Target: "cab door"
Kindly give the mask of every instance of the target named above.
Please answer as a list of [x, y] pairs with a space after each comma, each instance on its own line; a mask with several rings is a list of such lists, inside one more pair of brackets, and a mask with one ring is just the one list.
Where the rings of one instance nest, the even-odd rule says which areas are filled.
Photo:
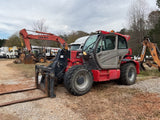
[[118, 68], [118, 54], [117, 47], [118, 35], [105, 35], [107, 36], [103, 36], [100, 40], [96, 48], [96, 56], [97, 62], [102, 69], [114, 69]]
[[118, 59], [119, 63], [118, 63], [120, 67], [120, 63], [121, 61], [128, 52], [128, 47], [127, 42], [125, 38], [121, 36], [118, 36], [118, 48], [117, 46], [118, 53], [119, 59], [118, 57], [119, 61]]

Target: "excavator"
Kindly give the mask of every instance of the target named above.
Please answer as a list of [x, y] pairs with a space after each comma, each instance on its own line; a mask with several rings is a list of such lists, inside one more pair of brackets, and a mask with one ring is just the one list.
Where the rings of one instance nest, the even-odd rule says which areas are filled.
[[152, 67], [152, 66], [156, 68], [158, 68], [159, 72], [160, 70], [160, 57], [159, 59], [160, 52], [158, 48], [156, 43], [152, 43], [149, 38], [150, 37], [144, 37], [143, 43], [143, 47], [140, 58], [140, 64], [141, 70], [146, 70], [143, 64], [144, 62], [145, 57], [147, 48], [148, 48], [151, 55], [153, 59], [153, 63], [152, 63], [148, 60], [146, 61], [146, 65], [150, 66], [148, 67]]
[[[42, 62], [46, 61], [46, 59], [44, 55], [42, 54], [41, 54], [37, 56], [34, 55], [31, 50], [32, 50], [31, 44], [30, 43], [30, 39], [39, 40], [49, 40], [54, 41], [60, 44], [62, 48], [63, 47], [66, 47], [64, 48], [68, 49], [68, 45], [62, 38], [51, 33], [49, 33], [37, 31], [27, 30], [29, 31], [40, 34], [41, 35], [37, 35], [29, 34], [28, 33], [26, 29], [22, 29], [21, 31], [20, 29], [19, 35], [20, 33], [20, 38], [22, 47], [24, 47], [23, 40], [27, 49], [27, 53], [26, 55], [26, 51], [22, 51], [21, 52], [21, 53], [18, 60], [15, 61], [15, 63], [33, 64], [37, 62]], [[23, 48], [21, 49], [23, 50]]]
[[[40, 99], [46, 97], [52, 97], [50, 98], [56, 97], [55, 91], [54, 86], [55, 88], [55, 82], [63, 80], [64, 85], [68, 92], [76, 96], [80, 96], [85, 94], [89, 92], [94, 82], [100, 82], [113, 80], [117, 80], [121, 84], [127, 85], [131, 85], [135, 83], [137, 74], [139, 74], [139, 62], [131, 58], [133, 52], [128, 47], [127, 41], [130, 39], [130, 35], [123, 35], [119, 33], [113, 32], [109, 32], [101, 30], [93, 33], [87, 38], [81, 51], [72, 51], [68, 50], [67, 45], [64, 40], [63, 40], [58, 37], [56, 37], [52, 34], [47, 34], [44, 36], [37, 36], [29, 35], [23, 30], [19, 33], [23, 33], [23, 37], [27, 43], [29, 38], [34, 38], [39, 39], [39, 37], [43, 39], [50, 40], [54, 40], [60, 42], [63, 46], [63, 48], [59, 50], [54, 60], [51, 64], [47, 66], [41, 65], [35, 65], [35, 89], [39, 89], [44, 91], [45, 95], [41, 97], [29, 99], [29, 100], [33, 100]], [[0, 104], [0, 108], [1, 107], [17, 103], [29, 101], [25, 99], [26, 100], [21, 100]], [[30, 51], [30, 44], [26, 44]], [[18, 93], [19, 91], [13, 91]], [[22, 92], [26, 90], [21, 90]], [[6, 94], [8, 93], [3, 93]]]

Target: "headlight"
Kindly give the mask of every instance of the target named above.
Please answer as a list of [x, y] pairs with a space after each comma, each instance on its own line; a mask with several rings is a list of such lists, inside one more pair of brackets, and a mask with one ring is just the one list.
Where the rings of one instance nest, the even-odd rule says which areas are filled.
[[83, 55], [87, 55], [87, 53], [85, 52], [83, 52]]

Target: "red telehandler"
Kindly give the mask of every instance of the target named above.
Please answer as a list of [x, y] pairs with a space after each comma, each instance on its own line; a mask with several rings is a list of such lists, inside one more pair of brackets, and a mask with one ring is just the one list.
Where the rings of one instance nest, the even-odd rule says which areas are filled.
[[[48, 89], [50, 90], [49, 96], [54, 97], [55, 95], [53, 92], [53, 84], [55, 80], [59, 80], [64, 79], [64, 84], [66, 88], [71, 94], [76, 95], [82, 95], [87, 93], [91, 89], [93, 82], [99, 82], [119, 79], [120, 84], [130, 85], [134, 84], [136, 80], [136, 76], [139, 72], [139, 62], [132, 59], [131, 50], [132, 49], [128, 49], [128, 45], [127, 42], [130, 38], [130, 36], [126, 35], [118, 34], [120, 33], [102, 31], [98, 31], [90, 36], [86, 41], [81, 52], [79, 51], [69, 51], [66, 49], [61, 49], [58, 53], [56, 57], [54, 62], [47, 67], [39, 65], [36, 65], [35, 69], [36, 73], [36, 81], [40, 81], [43, 86], [46, 81], [51, 85]], [[37, 76], [42, 76], [40, 77]]]
[[63, 80], [65, 86], [68, 91], [72, 94], [78, 96], [83, 95], [90, 91], [92, 86], [93, 82], [99, 82], [113, 80], [118, 80], [122, 84], [127, 85], [131, 85], [135, 83], [137, 74], [139, 74], [139, 62], [132, 59], [131, 49], [128, 49], [127, 41], [131, 38], [127, 35], [118, 34], [120, 33], [102, 31], [98, 31], [91, 34], [86, 41], [81, 51], [71, 51], [66, 48], [68, 47], [63, 47], [63, 49], [59, 50], [55, 58], [53, 63], [48, 66], [38, 65], [35, 66], [35, 78], [36, 88], [43, 90], [47, 96], [51, 97], [55, 97], [54, 85], [55, 81]]

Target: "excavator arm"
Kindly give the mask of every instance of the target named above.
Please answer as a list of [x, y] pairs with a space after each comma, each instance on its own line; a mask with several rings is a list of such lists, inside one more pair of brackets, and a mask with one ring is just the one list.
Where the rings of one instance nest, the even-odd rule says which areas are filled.
[[149, 38], [145, 38], [143, 42], [143, 48], [141, 54], [140, 62], [143, 70], [144, 69], [146, 68], [143, 68], [143, 65], [141, 64], [143, 64], [146, 52], [147, 47], [148, 48], [151, 55], [153, 59], [153, 60], [156, 64], [157, 65], [150, 63], [148, 60], [147, 65], [151, 67], [152, 66], [157, 67], [155, 68], [160, 68], [160, 61], [158, 53], [159, 51], [156, 44], [151, 42], [150, 42]]
[[61, 48], [66, 49], [64, 50], [68, 50], [68, 45], [65, 41], [65, 40], [60, 37], [50, 33], [42, 32], [38, 31], [34, 31], [28, 30], [35, 33], [36, 34], [28, 34], [27, 30], [25, 29], [21, 29], [19, 33], [20, 35], [22, 47], [24, 47], [23, 42], [24, 39], [24, 43], [26, 47], [29, 52], [29, 53], [27, 56], [23, 51], [22, 53], [19, 57], [19, 59], [13, 62], [18, 63], [32, 64], [35, 63], [37, 61], [43, 62], [47, 60], [46, 59], [45, 56], [35, 57], [30, 51], [32, 50], [30, 42], [30, 39], [39, 40], [46, 40], [58, 42], [61, 46]]
[[61, 47], [65, 48], [63, 49], [68, 49], [68, 45], [65, 41], [65, 40], [60, 37], [50, 33], [48, 33], [37, 31], [33, 31], [31, 32], [39, 33], [42, 35], [38, 35], [28, 34], [26, 30], [27, 29], [23, 29], [20, 31], [20, 35], [24, 40], [25, 44], [28, 51], [31, 50], [31, 45], [29, 40], [31, 39], [42, 40], [49, 40], [54, 41], [60, 43]]

